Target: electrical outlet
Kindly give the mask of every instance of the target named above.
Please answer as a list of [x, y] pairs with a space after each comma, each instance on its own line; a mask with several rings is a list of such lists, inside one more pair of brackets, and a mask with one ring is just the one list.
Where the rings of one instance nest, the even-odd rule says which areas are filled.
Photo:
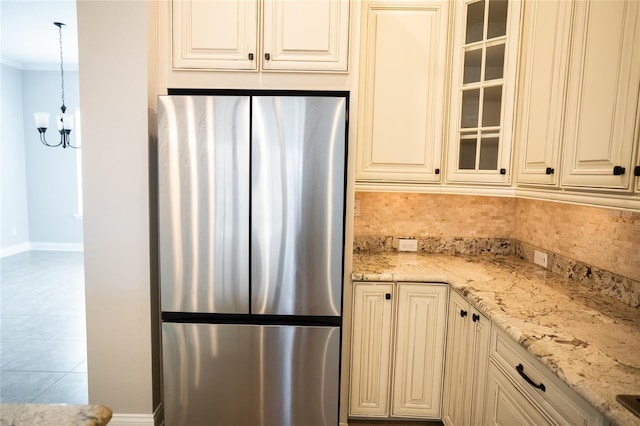
[[398, 242], [398, 251], [411, 252], [417, 252], [417, 240], [413, 239], [399, 239]]
[[547, 268], [547, 254], [543, 252], [536, 250], [534, 252], [534, 263], [539, 265], [545, 268]]

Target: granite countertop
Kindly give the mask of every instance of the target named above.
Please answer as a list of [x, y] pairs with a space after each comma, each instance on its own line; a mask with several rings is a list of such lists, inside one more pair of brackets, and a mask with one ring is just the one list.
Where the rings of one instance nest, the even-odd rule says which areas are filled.
[[353, 281], [395, 281], [446, 282], [518, 342], [614, 424], [621, 425], [640, 425], [640, 419], [615, 400], [617, 394], [640, 394], [640, 310], [613, 299], [597, 294], [574, 282], [556, 275], [537, 265], [521, 260], [514, 256], [488, 255], [453, 255], [398, 253], [380, 253], [376, 254], [354, 254], [352, 276]]
[[26, 404], [2, 403], [0, 406], [0, 426], [102, 426], [107, 424], [112, 416], [111, 408], [101, 405]]

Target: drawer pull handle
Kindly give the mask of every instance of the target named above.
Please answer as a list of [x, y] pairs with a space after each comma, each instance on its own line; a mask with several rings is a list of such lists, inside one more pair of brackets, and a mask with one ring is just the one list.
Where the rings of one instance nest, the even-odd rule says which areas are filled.
[[531, 385], [532, 386], [543, 391], [543, 393], [546, 389], [545, 385], [543, 383], [537, 384], [527, 376], [524, 372], [524, 368], [522, 364], [518, 364], [516, 367], [517, 372], [519, 373], [521, 377], [525, 379], [525, 381]]

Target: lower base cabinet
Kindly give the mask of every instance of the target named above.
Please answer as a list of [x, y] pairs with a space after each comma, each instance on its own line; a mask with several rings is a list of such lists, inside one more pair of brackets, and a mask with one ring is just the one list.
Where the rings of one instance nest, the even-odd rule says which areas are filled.
[[486, 379], [489, 350], [491, 323], [487, 318], [474, 308], [460, 295], [452, 290], [450, 294], [448, 317], [446, 358], [445, 363], [445, 377], [442, 422], [448, 426], [472, 426], [481, 425], [483, 421], [485, 402]]
[[487, 424], [500, 426], [529, 425], [543, 426], [552, 424], [541, 412], [538, 408], [533, 405], [498, 368], [495, 364], [490, 363], [488, 373], [487, 387], [488, 401], [486, 413], [487, 415]]
[[388, 283], [356, 282], [354, 286], [354, 294], [349, 413], [350, 417], [382, 418], [439, 419], [441, 415], [441, 405], [448, 292], [448, 285], [436, 283]]
[[354, 286], [351, 354], [349, 416], [353, 418], [390, 419], [441, 419], [446, 426], [513, 425], [558, 425], [607, 426], [608, 422], [599, 412], [506, 333], [483, 315], [455, 291], [449, 291], [448, 284], [397, 282], [355, 282]]
[[561, 425], [600, 426], [609, 424], [602, 415], [503, 331], [493, 325], [491, 333], [491, 341], [487, 382], [487, 399], [484, 424], [501, 425], [509, 426], [518, 424], [523, 425]]

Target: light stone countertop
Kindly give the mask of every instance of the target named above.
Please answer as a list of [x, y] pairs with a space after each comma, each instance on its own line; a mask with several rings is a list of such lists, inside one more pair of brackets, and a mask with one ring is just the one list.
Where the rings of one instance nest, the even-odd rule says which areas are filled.
[[354, 254], [352, 276], [353, 281], [404, 281], [448, 283], [469, 301], [598, 410], [615, 425], [640, 425], [640, 419], [615, 400], [617, 394], [640, 394], [640, 310], [589, 290], [572, 281], [560, 277], [535, 264], [523, 261], [514, 256], [490, 255], [455, 255], [396, 253]]
[[0, 426], [102, 426], [107, 424], [112, 416], [112, 412], [110, 408], [102, 405], [75, 405], [53, 404], [32, 404], [2, 403], [0, 406]]

